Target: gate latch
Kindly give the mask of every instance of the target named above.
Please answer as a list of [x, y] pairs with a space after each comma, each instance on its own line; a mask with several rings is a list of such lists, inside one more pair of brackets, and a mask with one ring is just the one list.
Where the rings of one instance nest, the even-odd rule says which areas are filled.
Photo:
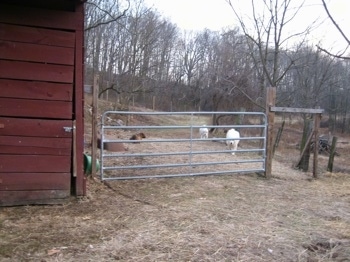
[[72, 132], [73, 128], [74, 127], [63, 127], [63, 128], [65, 132], [70, 132], [68, 133]]

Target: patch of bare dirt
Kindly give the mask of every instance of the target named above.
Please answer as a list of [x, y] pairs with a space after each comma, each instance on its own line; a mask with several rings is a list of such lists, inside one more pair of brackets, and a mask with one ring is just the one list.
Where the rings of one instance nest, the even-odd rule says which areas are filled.
[[[300, 135], [292, 137], [293, 132], [289, 132], [290, 137], [282, 135], [282, 139], [274, 157], [272, 178], [268, 180], [255, 174], [189, 177], [183, 178], [131, 180], [103, 183], [96, 177], [87, 177], [88, 195], [80, 199], [73, 198], [64, 205], [7, 207], [0, 209], [0, 261], [210, 261], [300, 261], [311, 262], [350, 261], [350, 174], [346, 172], [326, 172], [327, 158], [324, 154], [320, 156], [319, 179], [312, 179], [312, 172], [304, 173], [292, 168], [293, 161], [298, 158], [299, 149], [295, 148]], [[349, 148], [345, 142], [334, 163], [348, 169], [348, 158]], [[343, 141], [348, 141], [348, 137], [343, 137]]]

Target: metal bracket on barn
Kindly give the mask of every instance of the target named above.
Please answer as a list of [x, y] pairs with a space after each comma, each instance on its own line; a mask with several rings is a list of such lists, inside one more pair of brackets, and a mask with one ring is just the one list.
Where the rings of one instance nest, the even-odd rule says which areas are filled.
[[[101, 118], [101, 124], [99, 145], [100, 151], [100, 172], [101, 180], [107, 181], [114, 180], [179, 177], [209, 175], [219, 175], [243, 173], [264, 173], [266, 160], [266, 139], [267, 125], [266, 114], [259, 112], [141, 112], [119, 111], [106, 111]], [[240, 134], [238, 149], [234, 152], [228, 148], [225, 131], [233, 128], [238, 130]], [[204, 126], [215, 132], [210, 132], [208, 138], [201, 138], [198, 130]], [[214, 115], [225, 119], [224, 123], [230, 123], [223, 125], [210, 125]]]

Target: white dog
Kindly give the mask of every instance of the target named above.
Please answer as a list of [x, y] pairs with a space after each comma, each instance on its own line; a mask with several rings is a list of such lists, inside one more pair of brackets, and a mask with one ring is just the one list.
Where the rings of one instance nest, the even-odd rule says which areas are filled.
[[[233, 129], [227, 130], [226, 137], [228, 140], [226, 140], [226, 144], [227, 144], [230, 150], [236, 151], [238, 147], [239, 141], [241, 141], [236, 138], [240, 138], [240, 134], [237, 130]], [[235, 155], [234, 151], [233, 153], [232, 151], [232, 155]]]
[[199, 130], [201, 140], [202, 139], [206, 139], [208, 138], [209, 130], [209, 129], [205, 127], [205, 125], [203, 125], [203, 128], [202, 126]]

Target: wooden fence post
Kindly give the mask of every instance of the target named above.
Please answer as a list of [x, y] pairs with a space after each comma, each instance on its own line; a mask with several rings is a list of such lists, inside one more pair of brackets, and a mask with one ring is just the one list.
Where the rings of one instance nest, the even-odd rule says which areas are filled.
[[314, 127], [314, 121], [312, 122], [311, 118], [306, 118], [304, 121], [303, 133], [300, 150], [301, 150], [300, 158], [297, 163], [296, 167], [303, 170], [303, 172], [308, 172], [309, 168], [310, 152], [310, 148], [312, 139], [315, 135], [313, 125]]
[[333, 137], [332, 142], [330, 153], [327, 169], [327, 171], [331, 172], [333, 171], [333, 167], [334, 157], [336, 152], [335, 151], [336, 149], [337, 137]]
[[[311, 141], [313, 136], [314, 136], [314, 132], [315, 131], [311, 130], [308, 137], [304, 143], [303, 142], [301, 147], [302, 149], [299, 159], [296, 163], [295, 168], [301, 168], [306, 172], [308, 171], [309, 152], [306, 152], [309, 150]], [[305, 155], [307, 155], [308, 156], [306, 160], [305, 157], [306, 159]]]
[[313, 176], [315, 179], [318, 178], [318, 162], [319, 144], [319, 128], [320, 124], [321, 114], [314, 114], [314, 142], [314, 148], [313, 167]]
[[98, 75], [94, 75], [93, 84], [92, 97], [93, 95], [92, 102], [92, 146], [91, 157], [92, 161], [91, 170], [91, 174], [92, 176], [96, 175], [96, 162], [97, 142], [97, 122], [98, 108], [97, 103], [98, 105], [98, 98], [97, 100], [99, 90], [99, 86], [98, 81], [99, 81], [99, 77]]
[[280, 128], [279, 127], [276, 137], [275, 142], [273, 146], [273, 153], [272, 153], [274, 157], [275, 151], [279, 145], [280, 140], [281, 138], [285, 123], [285, 121], [284, 119]]
[[273, 106], [275, 106], [276, 94], [276, 88], [274, 87], [268, 87], [267, 89], [266, 106], [266, 113], [268, 125], [267, 128], [266, 155], [265, 172], [265, 177], [267, 178], [271, 178], [272, 169], [273, 147], [273, 134], [274, 122], [275, 112], [273, 112], [269, 109]]

